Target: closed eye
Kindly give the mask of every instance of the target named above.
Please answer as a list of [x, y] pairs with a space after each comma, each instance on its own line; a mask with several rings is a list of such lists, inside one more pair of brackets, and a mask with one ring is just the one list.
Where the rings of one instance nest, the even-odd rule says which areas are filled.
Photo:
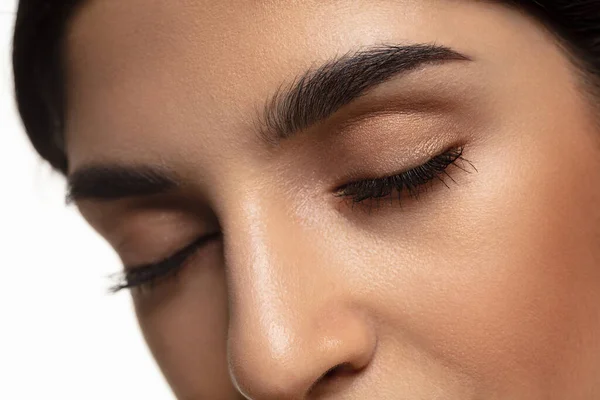
[[350, 183], [337, 188], [335, 196], [350, 200], [353, 204], [362, 203], [368, 200], [387, 198], [400, 202], [403, 195], [408, 194], [409, 197], [418, 198], [420, 193], [430, 183], [435, 180], [441, 181], [445, 186], [449, 187], [445, 177], [454, 182], [454, 180], [447, 170], [449, 166], [454, 165], [463, 171], [468, 172], [472, 169], [477, 171], [473, 164], [463, 157], [464, 146], [453, 148], [433, 157], [424, 164], [390, 176], [380, 178], [366, 179]]
[[175, 277], [191, 256], [202, 247], [211, 241], [220, 238], [221, 234], [220, 231], [212, 234], [203, 236], [171, 256], [158, 262], [139, 266], [127, 267], [115, 277], [116, 282], [109, 290], [113, 293], [126, 289], [150, 287], [167, 279]]

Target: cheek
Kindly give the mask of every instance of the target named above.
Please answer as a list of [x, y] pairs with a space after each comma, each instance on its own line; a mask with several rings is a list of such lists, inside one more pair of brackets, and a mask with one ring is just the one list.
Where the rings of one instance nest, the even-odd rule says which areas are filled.
[[574, 390], [584, 373], [599, 365], [589, 357], [600, 350], [596, 334], [600, 329], [600, 240], [600, 155], [593, 132], [583, 127], [567, 133], [559, 128], [531, 127], [547, 135], [521, 135], [517, 142], [505, 135], [474, 148], [470, 157], [479, 170], [469, 181], [447, 193], [442, 202], [426, 206], [434, 211], [426, 219], [419, 217], [419, 224], [406, 224], [413, 232], [414, 239], [404, 234], [396, 234], [394, 238], [403, 242], [401, 253], [389, 251], [399, 246], [387, 241], [380, 248], [392, 269], [378, 272], [387, 279], [378, 289], [375, 305], [390, 325], [390, 331], [402, 332], [434, 357], [456, 367], [490, 389], [499, 391], [522, 387], [549, 390]]
[[229, 378], [226, 357], [226, 340], [228, 327], [227, 294], [221, 250], [218, 244], [219, 249], [210, 249], [209, 260], [203, 260], [202, 264], [192, 263], [184, 268], [174, 281], [161, 284], [145, 296], [134, 297], [138, 319], [145, 338], [151, 351], [169, 384], [179, 398], [227, 398], [235, 393]]

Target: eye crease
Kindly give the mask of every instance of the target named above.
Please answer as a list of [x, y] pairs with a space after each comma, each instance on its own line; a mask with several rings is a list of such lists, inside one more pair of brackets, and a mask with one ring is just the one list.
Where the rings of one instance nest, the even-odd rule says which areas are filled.
[[[407, 193], [409, 197], [417, 199], [422, 191], [426, 190], [427, 186], [435, 180], [439, 181], [449, 188], [448, 183], [441, 177], [445, 176], [455, 183], [457, 183], [446, 170], [452, 165], [465, 172], [471, 172], [468, 168], [478, 171], [472, 163], [463, 157], [464, 146], [453, 148], [435, 156], [423, 164], [394, 175], [378, 178], [366, 179], [350, 183], [338, 188], [335, 195], [340, 198], [349, 200], [353, 204], [363, 203], [369, 200], [378, 200], [389, 197], [393, 201], [393, 194], [397, 194], [397, 201], [401, 201], [403, 193]], [[461, 160], [464, 165], [456, 164]]]

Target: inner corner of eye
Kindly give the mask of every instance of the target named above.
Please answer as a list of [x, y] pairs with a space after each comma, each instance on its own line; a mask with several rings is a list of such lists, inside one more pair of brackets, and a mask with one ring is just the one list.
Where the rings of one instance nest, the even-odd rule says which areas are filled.
[[332, 192], [335, 197], [342, 197], [344, 194], [348, 186], [348, 184], [344, 184], [335, 187]]

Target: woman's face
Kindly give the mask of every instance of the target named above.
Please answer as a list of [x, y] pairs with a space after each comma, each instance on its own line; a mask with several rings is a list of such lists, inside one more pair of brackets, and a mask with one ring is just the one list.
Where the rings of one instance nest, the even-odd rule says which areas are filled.
[[73, 19], [68, 36], [68, 104], [67, 143], [72, 193], [87, 221], [111, 243], [131, 272], [131, 284], [147, 282], [132, 292], [143, 334], [167, 379], [180, 399], [512, 399], [590, 399], [600, 397], [600, 133], [582, 77], [551, 34], [530, 17], [497, 3], [469, 1], [274, 1], [106, 0], [88, 2]]

